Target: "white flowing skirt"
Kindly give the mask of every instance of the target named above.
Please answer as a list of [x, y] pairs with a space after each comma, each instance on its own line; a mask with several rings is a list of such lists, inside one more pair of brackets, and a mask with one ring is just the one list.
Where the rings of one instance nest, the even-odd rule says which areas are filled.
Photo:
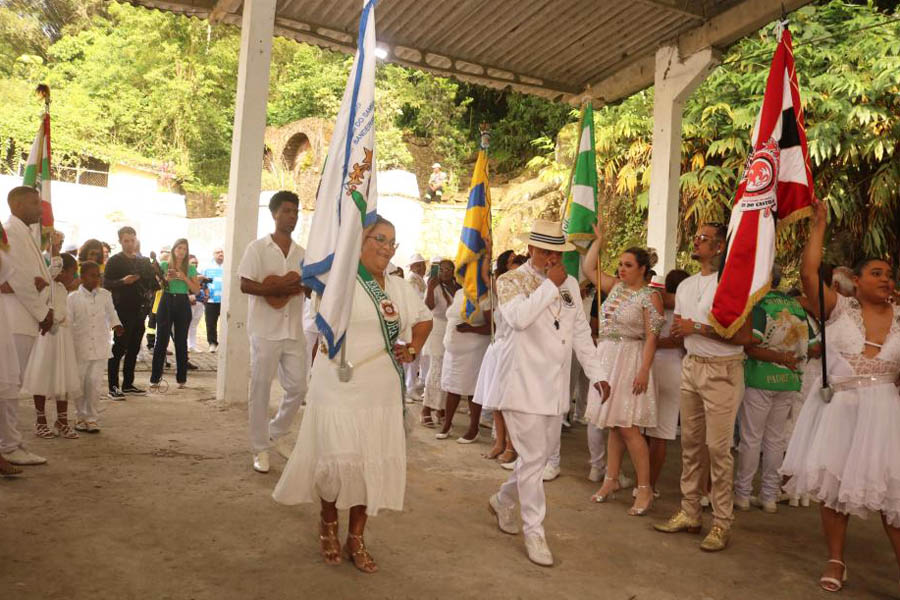
[[484, 355], [478, 375], [473, 398], [474, 402], [483, 406], [483, 408], [496, 409], [498, 395], [496, 389], [498, 357], [497, 344], [494, 343], [489, 346]]
[[803, 405], [780, 472], [791, 478], [785, 488], [793, 497], [806, 494], [836, 511], [865, 518], [868, 511], [883, 512], [891, 526], [900, 528], [900, 407], [900, 393], [894, 384], [883, 384], [835, 393], [831, 402], [826, 404], [819, 397], [817, 383]]
[[38, 336], [23, 375], [22, 392], [29, 395], [38, 395], [63, 399], [68, 393], [72, 399], [81, 396], [82, 391], [73, 338], [70, 327], [63, 325], [55, 333]]
[[335, 363], [320, 355], [314, 363], [302, 423], [293, 452], [273, 493], [276, 502], [289, 505], [324, 500], [335, 503], [340, 510], [364, 504], [368, 515], [375, 516], [380, 509], [402, 510], [406, 483], [406, 444], [400, 378], [386, 352], [382, 357], [354, 369], [351, 382], [339, 382]]

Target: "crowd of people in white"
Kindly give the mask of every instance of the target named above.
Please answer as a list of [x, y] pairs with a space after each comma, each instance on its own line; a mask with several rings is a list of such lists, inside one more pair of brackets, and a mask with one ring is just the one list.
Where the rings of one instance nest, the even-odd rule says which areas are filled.
[[[701, 533], [703, 506], [712, 507], [712, 523], [699, 547], [709, 552], [726, 549], [734, 529], [734, 509], [777, 512], [780, 501], [796, 506], [819, 502], [829, 555], [819, 585], [829, 591], [839, 591], [848, 577], [843, 552], [849, 516], [878, 512], [900, 564], [900, 312], [892, 264], [880, 258], [863, 260], [853, 269], [821, 269], [826, 219], [825, 207], [818, 205], [800, 269], [802, 290], [780, 291], [780, 269], [773, 271], [772, 290], [759, 299], [739, 331], [727, 339], [710, 326], [708, 316], [718, 284], [717, 268], [726, 243], [724, 225], [707, 222], [692, 239], [692, 259], [701, 268], [694, 276], [678, 269], [656, 278], [654, 252], [637, 246], [622, 252], [614, 275], [597, 269], [603, 242], [600, 228], [581, 266], [581, 283], [564, 270], [561, 253], [572, 250], [559, 223], [538, 220], [523, 238], [529, 254], [500, 253], [494, 265], [483, 260], [482, 275], [492, 288], [469, 320], [461, 318], [465, 295], [456, 282], [453, 260], [411, 256], [407, 276], [391, 262], [397, 246], [394, 225], [380, 217], [364, 229], [352, 313], [344, 344], [350, 377], [317, 337], [315, 298], [301, 283], [303, 249], [291, 240], [300, 204], [295, 194], [279, 191], [270, 202], [275, 231], [249, 245], [240, 263], [241, 291], [251, 297], [247, 330], [250, 339], [249, 428], [254, 470], [270, 471], [270, 452], [305, 402], [300, 433], [272, 496], [282, 504], [321, 503], [319, 541], [325, 562], [336, 565], [346, 557], [360, 570], [373, 573], [378, 568], [363, 539], [366, 520], [381, 509], [402, 510], [406, 483], [406, 437], [403, 418], [410, 405], [421, 401], [420, 425], [434, 430], [437, 444], [454, 437], [454, 416], [467, 399], [468, 423], [455, 442], [473, 445], [489, 427], [492, 443], [484, 455], [512, 473], [487, 503], [503, 533], [523, 535], [528, 558], [542, 566], [554, 564], [542, 525], [547, 509], [543, 484], [559, 476], [561, 430], [575, 422], [585, 424], [590, 458], [585, 475], [600, 486], [590, 500], [602, 504], [633, 485], [629, 517], [651, 513], [668, 447], [680, 435], [682, 501], [677, 513], [653, 526], [661, 533]], [[79, 359], [52, 371], [62, 384], [85, 390], [76, 402], [79, 424], [92, 422], [91, 386], [109, 353], [109, 332], [123, 333], [108, 292], [99, 287], [99, 270], [82, 262], [80, 288], [67, 295], [65, 282], [75, 275], [75, 262], [64, 263], [55, 280], [27, 227], [39, 218], [38, 194], [19, 187], [10, 194], [9, 251], [0, 252], [0, 281], [3, 285], [0, 338], [0, 470], [33, 462], [16, 427], [19, 392], [54, 397], [61, 409], [58, 435], [72, 434], [64, 418], [66, 394], [29, 366], [52, 363], [60, 351]], [[270, 386], [277, 375], [285, 394], [274, 417], [268, 414]], [[348, 537], [343, 548], [337, 538], [340, 509], [349, 509]], [[622, 469], [626, 450], [634, 469], [634, 481]], [[829, 379], [823, 386], [823, 356]]]

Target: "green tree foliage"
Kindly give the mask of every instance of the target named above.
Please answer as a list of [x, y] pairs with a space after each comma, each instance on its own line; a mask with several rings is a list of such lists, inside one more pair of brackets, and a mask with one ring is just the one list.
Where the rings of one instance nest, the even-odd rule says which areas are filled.
[[[790, 16], [799, 85], [804, 106], [816, 195], [830, 205], [835, 243], [829, 252], [837, 262], [851, 262], [863, 255], [896, 255], [900, 241], [900, 94], [900, 22], [887, 23], [900, 15], [880, 13], [874, 5], [833, 1], [801, 9]], [[687, 260], [687, 247], [698, 224], [705, 221], [726, 221], [749, 148], [750, 135], [761, 104], [776, 39], [770, 26], [730, 47], [721, 64], [688, 100], [684, 109], [681, 178], [681, 258]], [[650, 178], [653, 92], [649, 89], [614, 105], [595, 111], [597, 161], [605, 210], [612, 236], [611, 256], [632, 242], [644, 239], [645, 230], [635, 226], [645, 222]], [[799, 257], [798, 226], [786, 228], [779, 241], [783, 261], [791, 263]], [[573, 142], [566, 149], [571, 156]]]

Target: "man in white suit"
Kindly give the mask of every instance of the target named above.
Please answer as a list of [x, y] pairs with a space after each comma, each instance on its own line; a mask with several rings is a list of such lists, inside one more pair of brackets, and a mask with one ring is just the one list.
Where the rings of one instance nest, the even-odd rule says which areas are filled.
[[[30, 226], [39, 223], [41, 215], [41, 200], [37, 191], [29, 187], [17, 187], [9, 192], [8, 199], [11, 215], [5, 226], [9, 243], [8, 258], [12, 264], [14, 271], [10, 279], [3, 283], [0, 295], [0, 309], [4, 310], [11, 328], [16, 352], [19, 361], [20, 373], [24, 374], [30, 354], [38, 335], [44, 335], [54, 322], [50, 296], [52, 279]], [[20, 465], [44, 464], [46, 459], [27, 451], [22, 445], [22, 436], [18, 429], [18, 398], [0, 398], [0, 454], [10, 463]]]
[[516, 534], [520, 530], [515, 518], [515, 503], [519, 501], [525, 537], [525, 544], [529, 559], [542, 566], [552, 566], [553, 558], [546, 541], [542, 524], [546, 511], [542, 475], [550, 455], [557, 449], [563, 415], [569, 410], [569, 382], [573, 350], [592, 384], [605, 379], [598, 361], [588, 321], [583, 310], [577, 280], [567, 275], [562, 263], [562, 252], [574, 250], [575, 246], [566, 241], [560, 223], [537, 220], [529, 236], [523, 236], [529, 247], [530, 260], [520, 268], [506, 273], [498, 279], [499, 310], [512, 329], [509, 337], [510, 357], [504, 368], [499, 405], [518, 455], [513, 474], [488, 503], [502, 532]]

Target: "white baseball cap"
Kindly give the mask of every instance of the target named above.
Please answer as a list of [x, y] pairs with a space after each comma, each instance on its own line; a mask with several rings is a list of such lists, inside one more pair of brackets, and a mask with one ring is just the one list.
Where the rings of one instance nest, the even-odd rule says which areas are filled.
[[425, 258], [419, 253], [416, 253], [411, 256], [410, 257], [407, 266], [421, 262], [425, 262]]

